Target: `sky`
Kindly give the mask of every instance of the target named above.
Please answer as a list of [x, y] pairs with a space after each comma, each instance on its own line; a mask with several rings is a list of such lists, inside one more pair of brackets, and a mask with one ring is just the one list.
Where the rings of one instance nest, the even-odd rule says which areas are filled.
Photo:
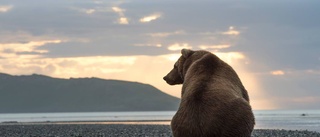
[[0, 0], [0, 72], [15, 75], [41, 74], [61, 78], [97, 77], [107, 79], [114, 79], [140, 82], [150, 84], [166, 93], [177, 97], [181, 96], [181, 86], [168, 86], [162, 78], [173, 68], [174, 63], [180, 55], [180, 49], [185, 48], [196, 50], [207, 50], [215, 54], [234, 68], [249, 93], [251, 106], [255, 109], [320, 109], [320, 1], [314, 0], [303, 1], [299, 0], [202, 0], [198, 1], [184, 0], [171, 1], [167, 0], [62, 0], [30, 0], [26, 1], [16, 0]]

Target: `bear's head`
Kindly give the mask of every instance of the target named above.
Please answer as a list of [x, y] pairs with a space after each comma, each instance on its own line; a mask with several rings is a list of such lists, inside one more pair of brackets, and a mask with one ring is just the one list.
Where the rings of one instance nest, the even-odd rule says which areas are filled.
[[190, 67], [190, 63], [186, 63], [186, 61], [195, 51], [190, 50], [186, 49], [182, 49], [181, 51], [181, 55], [182, 54], [178, 60], [178, 61], [175, 62], [174, 67], [163, 79], [170, 85], [183, 84], [184, 80], [184, 76], [188, 67], [189, 65]]

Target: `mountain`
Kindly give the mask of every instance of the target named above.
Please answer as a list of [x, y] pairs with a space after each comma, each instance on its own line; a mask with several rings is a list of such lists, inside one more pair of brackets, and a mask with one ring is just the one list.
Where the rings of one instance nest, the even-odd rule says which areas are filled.
[[94, 112], [117, 111], [165, 111], [176, 110], [181, 99], [165, 94], [151, 85], [134, 82], [115, 80], [108, 80], [96, 78], [81, 78], [59, 79], [37, 74], [16, 76], [0, 73], [0, 113], [16, 113], [49, 112]]

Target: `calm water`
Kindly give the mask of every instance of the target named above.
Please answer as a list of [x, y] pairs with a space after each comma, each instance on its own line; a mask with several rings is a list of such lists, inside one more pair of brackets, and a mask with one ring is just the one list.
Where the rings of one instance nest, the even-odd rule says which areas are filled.
[[281, 129], [302, 130], [307, 130], [320, 132], [320, 110], [260, 110], [258, 111], [254, 111], [256, 120], [256, 123], [255, 128], [260, 129]]
[[[121, 121], [126, 124], [131, 124], [129, 123], [138, 124], [141, 122], [126, 122], [129, 121], [170, 121], [175, 113], [174, 111], [162, 111], [160, 112], [95, 112], [73, 113], [30, 113], [8, 114], [0, 114], [0, 122], [10, 122], [14, 121], [21, 122], [46, 122], [50, 121], [53, 122], [64, 121], [70, 123], [76, 121], [81, 121], [88, 124], [92, 123], [97, 124], [97, 122], [101, 124], [113, 122], [117, 121]], [[255, 129], [280, 129], [303, 130], [308, 130], [320, 132], [320, 110], [256, 110], [254, 112], [256, 121]], [[168, 124], [171, 122], [158, 122], [159, 124]], [[157, 122], [153, 122], [152, 124], [156, 124]], [[110, 121], [108, 122], [102, 122], [104, 121]]]
[[30, 113], [8, 114], [0, 114], [0, 122], [12, 121], [23, 122], [41, 122], [50, 121], [54, 122], [59, 121], [161, 121], [170, 120], [175, 113], [174, 111], [149, 111], [147, 112], [93, 112], [71, 113]]

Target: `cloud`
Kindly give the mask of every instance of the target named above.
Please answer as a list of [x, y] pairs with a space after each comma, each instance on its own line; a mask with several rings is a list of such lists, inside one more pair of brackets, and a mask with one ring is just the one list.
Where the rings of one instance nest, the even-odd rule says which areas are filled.
[[[318, 108], [318, 104], [320, 103], [320, 97], [319, 95], [315, 95], [309, 96], [311, 95], [307, 95], [303, 96], [289, 96], [291, 97], [284, 96], [278, 97], [274, 96], [273, 99], [274, 102], [278, 105], [278, 109], [284, 109], [282, 108], [291, 109], [302, 109], [300, 110], [313, 109]], [[298, 94], [296, 93], [290, 93], [293, 94]], [[291, 105], [288, 105], [289, 104]]]
[[120, 7], [115, 6], [111, 8], [113, 9], [112, 10], [119, 15], [119, 17], [117, 23], [120, 24], [125, 25], [129, 24], [128, 18], [124, 16], [125, 9], [121, 9]]
[[2, 6], [0, 4], [0, 13], [4, 13], [9, 11], [14, 7], [12, 5], [8, 5]]
[[86, 8], [85, 13], [90, 14], [92, 14], [97, 11], [94, 9], [87, 9]]
[[111, 74], [123, 72], [130, 68], [130, 66], [134, 64], [136, 57], [131, 57], [125, 56], [119, 57], [97, 56], [92, 57], [86, 57], [64, 58], [35, 58], [31, 59], [25, 58], [11, 58], [3, 60], [0, 60], [1, 65], [0, 66], [0, 71], [13, 74], [26, 74], [37, 73], [66, 78], [70, 77], [89, 76], [92, 74], [96, 74], [97, 77], [100, 74], [107, 74], [111, 73]]
[[162, 45], [160, 44], [134, 44], [134, 46], [148, 47], [162, 47]]
[[164, 58], [170, 61], [173, 61], [174, 62], [178, 60], [181, 55], [179, 54], [169, 54], [167, 55], [163, 55]]
[[25, 44], [31, 42], [35, 42], [54, 41], [59, 40], [62, 42], [58, 43], [46, 43], [44, 46], [48, 44], [60, 44], [68, 42], [75, 42], [84, 43], [88, 43], [92, 42], [90, 37], [69, 36], [53, 34], [41, 34], [43, 35], [32, 34], [32, 32], [25, 31], [21, 30], [15, 31], [1, 31], [0, 29], [0, 44]]
[[97, 0], [93, 0], [93, 3], [98, 4], [103, 4], [103, 1]]
[[228, 31], [224, 32], [222, 32], [222, 34], [227, 35], [239, 35], [240, 33], [240, 31], [234, 30], [236, 29], [232, 26], [230, 26]]
[[[277, 105], [279, 109], [306, 109], [319, 108], [314, 104], [319, 104], [314, 102], [317, 100], [320, 102], [319, 98], [310, 98], [311, 97], [320, 97], [320, 93], [318, 91], [319, 84], [320, 80], [319, 75], [311, 73], [307, 73], [307, 71], [305, 70], [289, 69], [285, 71], [283, 70], [275, 70], [275, 72], [278, 71], [279, 75], [278, 74], [275, 76], [269, 73], [269, 75], [262, 75], [264, 76], [258, 75], [256, 76], [259, 80], [266, 96], [264, 97], [270, 99]], [[310, 99], [310, 103], [306, 100]]]
[[320, 75], [320, 70], [314, 69], [299, 70], [295, 69], [292, 68], [292, 69], [284, 71], [285, 70], [275, 70], [270, 72], [269, 74], [274, 75], [286, 75], [290, 76], [305, 75]]
[[146, 35], [153, 37], [167, 37], [173, 35], [181, 35], [186, 34], [186, 32], [182, 30], [177, 30], [179, 31], [169, 32], [165, 32], [153, 33], [149, 33]]
[[[246, 5], [247, 9], [233, 7], [240, 2], [221, 1], [217, 4], [213, 1], [204, 1], [198, 4], [201, 9], [193, 10], [194, 4], [187, 2], [182, 3], [176, 2], [159, 1], [159, 4], [150, 5], [147, 8], [144, 1], [129, 1], [123, 4], [124, 1], [117, 2], [97, 0], [93, 1], [42, 1], [32, 0], [30, 1], [10, 1], [12, 7], [6, 8], [2, 5], [0, 9], [6, 9], [0, 12], [0, 44], [26, 44], [32, 41], [35, 42], [53, 40], [61, 40], [61, 43], [47, 43], [42, 46], [36, 46], [28, 50], [21, 48], [5, 48], [1, 47], [0, 55], [1, 61], [0, 66], [1, 72], [31, 73], [54, 72], [52, 76], [78, 77], [85, 76], [99, 76], [137, 81], [141, 81], [152, 84], [157, 84], [149, 77], [139, 77], [143, 72], [150, 71], [150, 75], [159, 76], [159, 83], [163, 82], [159, 73], [165, 72], [156, 68], [157, 64], [168, 64], [168, 71], [173, 63], [169, 61], [174, 60], [180, 55], [173, 55], [165, 59], [142, 57], [137, 58], [134, 67], [129, 65], [125, 67], [118, 64], [106, 65], [102, 62], [98, 62], [93, 65], [78, 65], [80, 60], [73, 60], [69, 59], [56, 64], [49, 64], [54, 60], [36, 60], [50, 57], [57, 58], [69, 57], [128, 56], [144, 55], [155, 57], [161, 55], [178, 52], [167, 49], [180, 50], [187, 43], [187, 47], [195, 49], [203, 49], [216, 52], [221, 50], [230, 54], [223, 54], [226, 61], [231, 63], [237, 71], [243, 69], [246, 73], [240, 73], [247, 88], [257, 86], [248, 90], [253, 105], [262, 107], [267, 102], [275, 103], [282, 108], [293, 106], [292, 101], [276, 101], [276, 97], [282, 98], [288, 96], [289, 98], [319, 95], [319, 59], [320, 19], [305, 15], [314, 15], [318, 8], [320, 1], [309, 1], [302, 4], [294, 0], [289, 7], [286, 2], [278, 2], [277, 7], [273, 6], [276, 0], [268, 2], [241, 1], [241, 5]], [[163, 19], [154, 23], [145, 24], [141, 25], [140, 19], [156, 11], [162, 12], [161, 16], [154, 20]], [[74, 62], [74, 66], [64, 67], [60, 65]], [[165, 90], [179, 94], [175, 88], [169, 88]], [[272, 71], [280, 71], [285, 74], [272, 75]], [[133, 24], [137, 24], [124, 27], [117, 24]], [[151, 64], [156, 66], [153, 70], [148, 70]], [[83, 11], [70, 8], [76, 6]], [[184, 15], [197, 15], [192, 18]], [[212, 16], [206, 16], [209, 10]], [[136, 74], [129, 76], [129, 71]], [[258, 94], [254, 92], [263, 92], [266, 94]], [[230, 47], [222, 46], [217, 45], [230, 45]], [[254, 75], [252, 79], [246, 77]], [[239, 18], [238, 14], [245, 15]], [[320, 108], [314, 104], [314, 108]], [[43, 6], [47, 8], [37, 8]], [[100, 69], [104, 68], [104, 72]]]
[[274, 70], [276, 71], [271, 71], [270, 74], [278, 76], [281, 75], [285, 75], [285, 72], [281, 70]]
[[37, 41], [45, 38], [42, 36], [34, 36], [28, 32], [20, 30], [18, 31], [0, 31], [0, 35], [1, 39], [0, 38], [0, 43], [19, 43], [16, 41]]
[[[136, 81], [151, 84], [168, 94], [180, 97], [181, 93], [181, 86], [170, 86], [161, 78], [164, 76], [172, 69], [174, 63], [182, 54], [163, 54], [165, 55], [151, 56], [103, 56], [81, 57], [59, 58], [35, 58], [31, 59], [25, 58], [11, 58], [3, 60], [0, 60], [0, 72], [12, 74], [30, 74], [35, 73], [48, 75], [61, 78], [80, 77], [96, 77], [108, 79], [114, 79]], [[218, 53], [219, 57], [237, 68], [238, 72], [242, 74], [246, 70], [241, 70], [239, 66], [241, 61], [238, 54], [242, 53]], [[247, 81], [252, 76], [244, 73], [246, 79], [244, 83], [251, 83], [252, 85], [245, 88], [250, 89], [254, 86], [258, 85], [253, 81]], [[260, 90], [252, 90], [256, 91]]]
[[69, 9], [73, 10], [83, 13], [84, 13], [89, 15], [94, 13], [98, 11], [98, 9], [96, 8], [82, 8], [72, 7]]
[[313, 96], [308, 96], [304, 97], [294, 98], [291, 100], [297, 103], [316, 103], [320, 102], [320, 96], [317, 97]]
[[188, 46], [190, 45], [187, 43], [176, 43], [171, 45], [167, 48], [167, 49], [171, 51], [175, 51], [183, 49], [192, 49], [192, 46]]
[[234, 62], [237, 62], [240, 63], [237, 61], [246, 59], [245, 55], [243, 53], [239, 52], [216, 52], [213, 54], [215, 54], [228, 63], [233, 64], [237, 64]]
[[305, 71], [308, 75], [309, 74], [320, 75], [320, 70], [310, 69], [309, 69]]
[[157, 19], [161, 17], [163, 15], [160, 13], [154, 13], [154, 14], [147, 16], [144, 17], [140, 19], [140, 22], [145, 23], [150, 22]]
[[118, 16], [124, 16], [125, 9], [121, 9], [120, 7], [112, 7], [112, 10], [117, 13], [120, 15]]
[[101, 15], [107, 15], [105, 14], [106, 12], [109, 16], [109, 13], [117, 13], [120, 17], [124, 17], [125, 15], [124, 13], [126, 10], [119, 7], [120, 4], [124, 4], [122, 2], [116, 3], [118, 2], [113, 3], [113, 2], [108, 3], [110, 2], [96, 1], [90, 1], [93, 3], [87, 3], [87, 5], [79, 6], [75, 6], [71, 5], [69, 9], [77, 11], [82, 13], [89, 14], [99, 13]]
[[229, 45], [199, 45], [199, 48], [204, 50], [211, 49], [221, 49], [228, 48], [231, 46]]
[[121, 17], [118, 19], [118, 23], [121, 24], [129, 24], [129, 22], [127, 18], [125, 17]]
[[[51, 43], [60, 43], [63, 41], [59, 40], [48, 40], [46, 41], [32, 41], [25, 43], [10, 43], [0, 44], [0, 52], [4, 58], [16, 58], [20, 56], [26, 57], [30, 57], [32, 58], [40, 56], [34, 54], [39, 54], [48, 53], [48, 51], [47, 50], [43, 50], [37, 49], [38, 47]], [[19, 55], [20, 54], [22, 55]]]

